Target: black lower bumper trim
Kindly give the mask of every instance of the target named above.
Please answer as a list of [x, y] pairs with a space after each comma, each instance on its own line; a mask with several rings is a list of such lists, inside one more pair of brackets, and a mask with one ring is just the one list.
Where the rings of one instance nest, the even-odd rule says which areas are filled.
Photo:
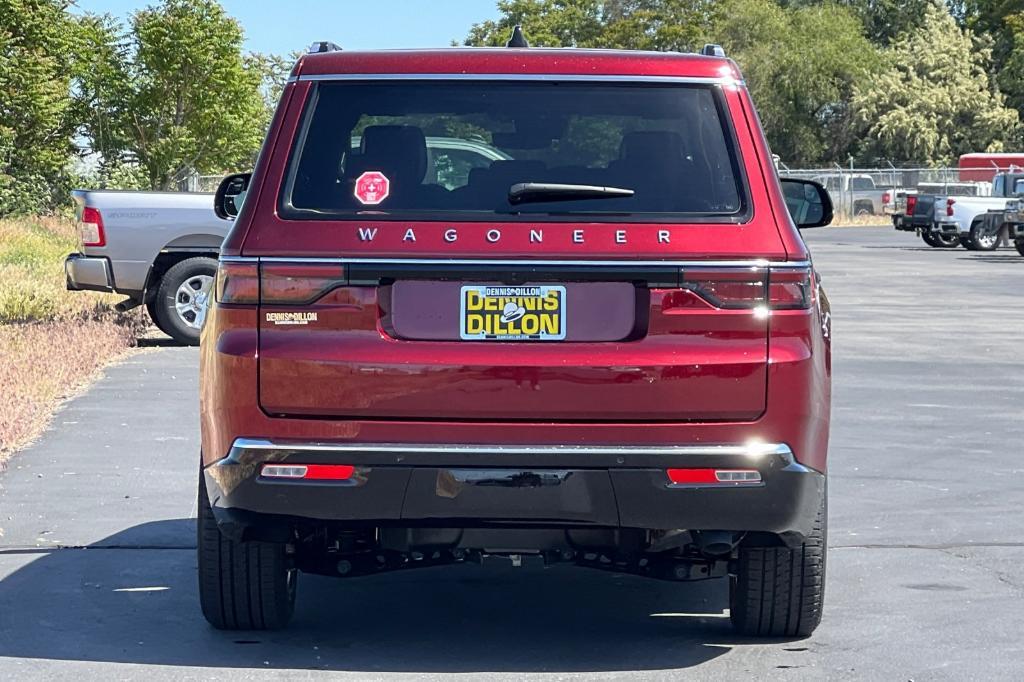
[[[224, 531], [241, 536], [256, 528], [260, 536], [286, 537], [291, 528], [321, 524], [348, 526], [468, 528], [479, 527], [616, 528], [711, 530], [769, 533], [801, 537], [808, 534], [824, 494], [825, 476], [796, 462], [786, 446], [765, 446], [751, 450], [730, 446], [655, 448], [493, 447], [393, 446], [268, 445], [257, 441], [239, 441], [229, 457], [205, 469], [205, 480], [214, 512]], [[259, 476], [263, 463], [288, 464], [334, 463], [355, 465], [355, 480], [340, 482], [271, 480]], [[666, 473], [667, 468], [757, 469], [762, 479], [759, 485], [671, 486]]]

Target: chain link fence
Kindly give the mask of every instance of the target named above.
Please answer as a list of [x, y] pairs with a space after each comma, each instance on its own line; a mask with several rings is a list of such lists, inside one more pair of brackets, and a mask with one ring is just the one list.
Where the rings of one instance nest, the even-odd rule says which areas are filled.
[[[954, 167], [926, 168], [898, 168], [894, 167], [856, 168], [835, 166], [814, 168], [790, 168], [779, 162], [778, 169], [781, 177], [815, 180], [824, 185], [831, 195], [839, 219], [851, 217], [880, 216], [898, 209], [907, 192], [985, 196], [991, 195], [991, 182], [962, 179], [961, 169]], [[974, 175], [986, 174], [987, 169], [972, 169]], [[991, 172], [1008, 169], [992, 167]]]

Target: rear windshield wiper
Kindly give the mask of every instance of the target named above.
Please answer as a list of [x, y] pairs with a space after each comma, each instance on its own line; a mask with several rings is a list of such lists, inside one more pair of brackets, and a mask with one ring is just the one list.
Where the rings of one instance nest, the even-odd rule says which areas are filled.
[[630, 197], [634, 195], [634, 190], [626, 188], [595, 186], [575, 184], [541, 183], [528, 182], [515, 184], [510, 187], [508, 194], [508, 200], [510, 204], [515, 204], [552, 201], [570, 201], [575, 200]]

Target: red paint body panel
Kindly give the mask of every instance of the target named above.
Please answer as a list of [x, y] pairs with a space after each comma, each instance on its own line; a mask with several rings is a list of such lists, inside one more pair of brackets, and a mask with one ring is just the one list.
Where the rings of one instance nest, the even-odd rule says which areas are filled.
[[[763, 311], [717, 309], [689, 291], [660, 286], [644, 287], [635, 313], [644, 326], [635, 338], [603, 342], [507, 343], [403, 340], [387, 331], [387, 285], [340, 287], [309, 306], [211, 307], [202, 340], [202, 446], [206, 465], [226, 457], [235, 438], [357, 443], [648, 445], [786, 443], [801, 463], [823, 472], [826, 468], [831, 364], [825, 300], [817, 290], [810, 309]], [[743, 83], [721, 85], [746, 179], [751, 212], [744, 223], [502, 222], [415, 222], [368, 216], [355, 220], [283, 220], [277, 210], [288, 158], [312, 84], [301, 77], [334, 74], [509, 74], [740, 77], [729, 60], [701, 56], [593, 51], [462, 49], [309, 55], [300, 60], [276, 114], [243, 209], [223, 246], [225, 256], [405, 259], [493, 259], [591, 261], [806, 261], [810, 256], [787, 211], [769, 149]], [[268, 324], [266, 312], [316, 312], [315, 323], [291, 326]], [[358, 229], [378, 229], [373, 241], [360, 240]], [[543, 243], [530, 242], [529, 229], [544, 229]], [[455, 242], [443, 239], [446, 229], [458, 230]], [[629, 232], [625, 244], [617, 238], [617, 230]]]

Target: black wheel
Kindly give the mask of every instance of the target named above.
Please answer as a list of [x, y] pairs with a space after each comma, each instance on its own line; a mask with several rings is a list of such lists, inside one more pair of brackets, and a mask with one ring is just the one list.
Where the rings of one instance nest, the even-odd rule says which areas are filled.
[[217, 268], [217, 260], [206, 257], [194, 257], [180, 262], [171, 267], [162, 277], [155, 296], [147, 306], [150, 311], [157, 326], [175, 340], [186, 345], [198, 345], [200, 336], [201, 310], [212, 291], [212, 287]]
[[730, 582], [730, 618], [735, 630], [743, 635], [763, 637], [805, 637], [810, 635], [820, 623], [824, 600], [827, 528], [827, 504], [823, 502], [811, 533], [800, 547], [740, 548], [737, 572]]
[[1018, 253], [1022, 256], [1024, 256], [1024, 238], [1017, 238], [1015, 241], [1015, 247]]
[[954, 234], [952, 235], [939, 233], [935, 233], [933, 236], [936, 242], [936, 246], [939, 248], [955, 248], [960, 246], [960, 241], [959, 236]]
[[968, 249], [976, 251], [993, 251], [997, 249], [1000, 241], [1000, 236], [998, 232], [991, 234], [986, 233], [983, 221], [976, 221], [971, 226], [969, 240], [965, 244]]
[[218, 528], [210, 507], [205, 485], [200, 475], [198, 498], [197, 543], [199, 594], [203, 615], [214, 628], [226, 630], [270, 630], [286, 627], [293, 614], [296, 590], [297, 570], [292, 567], [283, 544], [252, 541], [240, 542], [225, 537]]
[[924, 242], [928, 245], [934, 248], [939, 248], [942, 246], [935, 234], [927, 232], [922, 232], [921, 236]]

